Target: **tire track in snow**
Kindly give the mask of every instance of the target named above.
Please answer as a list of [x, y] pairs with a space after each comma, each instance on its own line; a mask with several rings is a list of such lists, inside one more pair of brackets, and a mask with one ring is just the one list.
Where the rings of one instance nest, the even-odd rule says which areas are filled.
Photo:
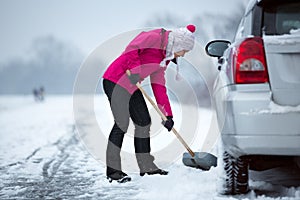
[[54, 142], [36, 149], [22, 160], [9, 165], [0, 167], [1, 174], [7, 174], [4, 176], [1, 175], [2, 183], [0, 183], [0, 199], [77, 199], [75, 198], [84, 199], [121, 199], [134, 199], [139, 190], [138, 186], [133, 183], [127, 184], [110, 184], [105, 177], [105, 167], [96, 161], [79, 140], [76, 130], [75, 125], [67, 127], [68, 131]]
[[62, 137], [52, 144], [52, 145], [57, 147], [59, 151], [57, 153], [54, 158], [44, 164], [42, 170], [43, 168], [43, 177], [45, 181], [46, 182], [50, 182], [53, 178], [59, 169], [59, 168], [65, 161], [69, 156], [69, 154], [64, 152], [66, 151], [66, 149], [71, 147], [71, 145], [75, 145], [79, 143], [78, 142], [75, 138], [75, 134], [72, 134], [71, 137], [67, 134], [68, 137], [64, 136]]
[[[64, 152], [73, 145], [73, 146], [78, 144], [78, 142], [75, 138], [75, 134], [72, 132], [68, 132], [60, 138], [55, 142], [49, 145], [43, 146], [36, 149], [29, 155], [23, 160], [0, 167], [1, 174], [7, 174], [7, 178], [0, 186], [0, 198], [13, 198], [18, 197], [27, 198], [46, 197], [53, 191], [51, 186], [51, 182], [55, 176], [61, 166], [69, 156], [69, 154]], [[18, 174], [18, 169], [24, 169], [31, 168], [33, 167], [36, 169], [41, 168], [40, 170], [36, 170], [32, 175], [28, 174], [24, 175], [20, 172]], [[38, 154], [44, 151], [46, 152], [49, 150], [55, 151], [50, 160], [46, 158], [41, 157], [40, 158]], [[13, 193], [13, 195], [7, 195], [7, 193]], [[12, 192], [15, 188], [20, 189]], [[37, 179], [36, 177], [42, 177]], [[13, 173], [9, 172], [12, 171]]]

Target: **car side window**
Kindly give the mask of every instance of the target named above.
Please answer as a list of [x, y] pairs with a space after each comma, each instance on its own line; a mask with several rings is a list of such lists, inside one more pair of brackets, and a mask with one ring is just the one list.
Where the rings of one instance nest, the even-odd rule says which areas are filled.
[[267, 35], [277, 35], [290, 34], [290, 31], [293, 30], [300, 29], [300, 2], [295, 2], [297, 3], [291, 3], [272, 5], [267, 5], [264, 9], [264, 20], [263, 24], [264, 34]]

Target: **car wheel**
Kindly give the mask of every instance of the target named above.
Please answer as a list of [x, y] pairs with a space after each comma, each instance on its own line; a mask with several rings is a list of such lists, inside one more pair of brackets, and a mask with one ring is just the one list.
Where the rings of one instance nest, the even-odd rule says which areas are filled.
[[248, 177], [248, 169], [249, 163], [246, 158], [242, 157], [235, 158], [227, 152], [223, 152], [223, 165], [225, 177], [221, 180], [223, 182], [221, 190], [219, 192], [226, 195], [243, 194], [247, 193], [249, 190]]

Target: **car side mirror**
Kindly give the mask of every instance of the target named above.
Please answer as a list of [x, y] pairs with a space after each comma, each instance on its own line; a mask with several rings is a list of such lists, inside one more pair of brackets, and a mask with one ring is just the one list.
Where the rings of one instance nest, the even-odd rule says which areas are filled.
[[205, 50], [208, 55], [212, 57], [216, 57], [218, 58], [222, 57], [225, 50], [229, 47], [231, 43], [229, 41], [223, 40], [214, 40], [210, 42], [206, 45]]

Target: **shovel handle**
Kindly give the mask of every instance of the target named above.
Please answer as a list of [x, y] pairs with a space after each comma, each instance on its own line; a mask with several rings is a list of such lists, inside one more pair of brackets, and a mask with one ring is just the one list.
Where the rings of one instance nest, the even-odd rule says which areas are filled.
[[[158, 107], [155, 102], [151, 99], [142, 87], [138, 81], [136, 84], [136, 85], [138, 88], [146, 98], [151, 104], [163, 120], [166, 121], [167, 119], [167, 118]], [[183, 145], [187, 150], [192, 157], [196, 156], [195, 155], [195, 154], [191, 149], [189, 146], [184, 140], [174, 127], [173, 126], [172, 131], [178, 139]], [[128, 70], [126, 70], [126, 73], [129, 77], [131, 74], [132, 73]]]

